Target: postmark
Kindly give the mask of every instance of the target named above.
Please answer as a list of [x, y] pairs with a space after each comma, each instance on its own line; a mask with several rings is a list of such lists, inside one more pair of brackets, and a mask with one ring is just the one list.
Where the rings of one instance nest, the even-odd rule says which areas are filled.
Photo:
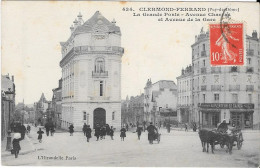
[[[244, 24], [242, 23], [231, 23], [228, 21], [224, 21], [223, 16], [222, 14], [221, 20], [219, 24], [211, 24], [209, 25], [210, 43], [210, 53], [211, 65], [215, 66], [226, 65], [244, 65], [245, 60], [244, 59]], [[230, 20], [230, 17], [226, 19]], [[224, 14], [225, 10], [223, 13]]]

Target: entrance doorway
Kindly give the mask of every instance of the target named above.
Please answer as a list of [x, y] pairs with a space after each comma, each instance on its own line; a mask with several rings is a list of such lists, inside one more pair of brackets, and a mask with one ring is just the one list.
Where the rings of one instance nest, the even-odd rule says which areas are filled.
[[94, 123], [93, 127], [95, 128], [95, 127], [98, 123], [100, 126], [106, 124], [106, 113], [105, 109], [101, 108], [98, 108], [94, 110], [93, 115], [93, 125]]
[[241, 113], [233, 112], [235, 113], [231, 113], [231, 117], [232, 125], [234, 124], [236, 127], [241, 128], [242, 128], [242, 113]]

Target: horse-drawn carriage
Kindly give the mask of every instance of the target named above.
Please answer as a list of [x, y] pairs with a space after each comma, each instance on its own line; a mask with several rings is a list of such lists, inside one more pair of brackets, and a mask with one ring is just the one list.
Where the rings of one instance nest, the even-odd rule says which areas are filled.
[[227, 146], [227, 148], [226, 152], [232, 153], [232, 150], [233, 146], [237, 146], [237, 147], [239, 151], [242, 147], [243, 141], [243, 136], [240, 128], [233, 128], [226, 131], [225, 132], [215, 129], [211, 130], [205, 129], [201, 129], [199, 132], [199, 134], [201, 141], [203, 149], [203, 153], [206, 149], [205, 148], [206, 143], [207, 145], [207, 153], [208, 151], [209, 144], [211, 145], [212, 153], [214, 153], [215, 145], [219, 144], [221, 148], [224, 148], [224, 146]]

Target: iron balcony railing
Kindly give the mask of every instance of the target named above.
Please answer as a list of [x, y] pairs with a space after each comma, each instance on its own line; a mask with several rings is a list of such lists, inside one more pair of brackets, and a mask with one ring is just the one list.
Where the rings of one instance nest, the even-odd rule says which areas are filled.
[[92, 77], [108, 77], [108, 71], [100, 72], [96, 72], [92, 71]]
[[254, 90], [254, 85], [246, 85], [246, 91], [248, 91], [253, 92]]
[[204, 68], [201, 68], [201, 74], [206, 74], [206, 67], [202, 67]]
[[206, 85], [202, 85], [201, 87], [201, 91], [206, 91], [207, 90], [207, 86]]
[[240, 85], [229, 85], [229, 91], [240, 91]]
[[221, 67], [211, 67], [211, 73], [221, 73]]
[[254, 72], [254, 68], [252, 67], [246, 67], [246, 72], [249, 73], [253, 73]]
[[211, 90], [214, 91], [221, 91], [221, 85], [211, 85]]
[[206, 51], [201, 51], [201, 57], [206, 57], [207, 55], [206, 56]]
[[253, 56], [254, 54], [254, 50], [252, 49], [248, 49], [247, 52], [248, 57], [249, 56]]

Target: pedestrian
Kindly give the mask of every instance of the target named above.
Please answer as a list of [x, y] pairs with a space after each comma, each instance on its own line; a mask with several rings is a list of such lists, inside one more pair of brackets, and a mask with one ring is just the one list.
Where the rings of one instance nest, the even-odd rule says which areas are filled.
[[31, 128], [29, 124], [27, 126], [27, 133], [30, 133]]
[[23, 140], [25, 136], [26, 130], [26, 128], [23, 124], [21, 125], [20, 126], [21, 139]]
[[105, 128], [106, 126], [106, 135], [110, 135], [110, 128], [109, 124], [106, 124]]
[[48, 122], [45, 124], [46, 134], [48, 136], [49, 136], [50, 128], [50, 126]]
[[185, 132], [188, 132], [188, 125], [189, 124], [185, 123]]
[[111, 138], [111, 140], [115, 140], [113, 139], [114, 133], [113, 126], [111, 126], [109, 134]]
[[97, 140], [96, 141], [100, 140], [99, 139], [100, 133], [100, 129], [101, 129], [98, 123], [95, 128], [95, 134], [94, 135], [96, 136]]
[[103, 126], [101, 128], [101, 140], [104, 139], [105, 139], [106, 133], [106, 128], [107, 127]]
[[145, 133], [146, 127], [146, 121], [143, 121], [143, 130]]
[[154, 126], [152, 122], [150, 122], [150, 124], [147, 128], [148, 134], [148, 138], [149, 144], [153, 144], [153, 141], [155, 136], [155, 132], [158, 132], [158, 129]]
[[84, 134], [85, 137], [86, 135], [87, 126], [85, 122], [82, 129], [82, 130]]
[[73, 136], [74, 128], [73, 124], [70, 124], [69, 128], [70, 136]]
[[193, 124], [193, 131], [196, 132], [197, 126], [195, 122]]
[[163, 122], [159, 121], [159, 130], [161, 127], [162, 123]]
[[40, 127], [39, 130], [37, 133], [38, 135], [39, 133], [38, 138], [38, 139], [41, 144], [42, 140], [42, 134], [44, 134], [44, 133], [41, 129]]
[[138, 140], [140, 140], [141, 134], [143, 130], [141, 129], [143, 129], [142, 126], [138, 126], [136, 131], [138, 136]]
[[15, 125], [13, 120], [11, 124], [10, 123], [11, 132], [13, 132], [14, 131], [14, 127]]
[[123, 127], [120, 131], [121, 133], [120, 132], [121, 141], [124, 141], [124, 139], [126, 136], [126, 130], [124, 126]]
[[170, 127], [171, 127], [169, 122], [168, 124], [167, 122], [166, 126], [167, 132], [170, 133]]
[[21, 137], [21, 133], [20, 133], [16, 131], [13, 132], [15, 132], [14, 135], [13, 142], [12, 140], [13, 149], [12, 149], [16, 159], [17, 158], [18, 158], [19, 151], [21, 150], [20, 143], [21, 139], [22, 141]]
[[50, 128], [51, 137], [52, 135], [53, 137], [55, 130], [54, 125], [53, 124]]
[[86, 133], [85, 134], [87, 138], [87, 141], [88, 143], [91, 137], [91, 135], [92, 129], [91, 131], [90, 125], [86, 125]]
[[126, 126], [126, 131], [128, 131], [129, 127], [127, 123]]

